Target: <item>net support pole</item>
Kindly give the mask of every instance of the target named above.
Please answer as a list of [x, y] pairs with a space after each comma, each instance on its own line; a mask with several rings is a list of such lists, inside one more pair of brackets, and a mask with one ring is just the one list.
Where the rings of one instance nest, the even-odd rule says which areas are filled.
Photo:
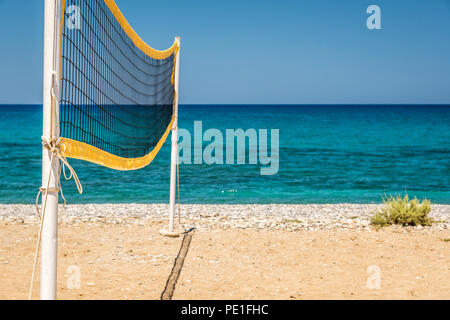
[[[172, 237], [178, 237], [180, 234], [174, 230], [175, 207], [176, 197], [177, 176], [178, 154], [178, 108], [179, 86], [179, 62], [180, 50], [178, 50], [176, 55], [175, 62], [174, 87], [175, 92], [174, 111], [174, 119], [172, 128], [171, 143], [171, 159], [170, 182], [170, 191], [169, 214], [169, 223], [168, 230], [161, 230], [160, 233], [165, 236]], [[175, 40], [180, 48], [180, 37], [176, 37]]]
[[[43, 98], [43, 137], [47, 139], [55, 138], [59, 138], [59, 127], [58, 123], [59, 111], [59, 105], [58, 101], [59, 95], [60, 65], [60, 36], [61, 0], [45, 0], [44, 19], [44, 43]], [[42, 213], [43, 219], [43, 225], [41, 243], [41, 269], [40, 296], [41, 300], [52, 300], [56, 299], [57, 278], [57, 238], [58, 204], [58, 189], [59, 183], [58, 179], [59, 161], [55, 160], [51, 163], [51, 152], [43, 146], [42, 169], [42, 187], [46, 188], [49, 181], [48, 189], [43, 191], [43, 202], [47, 191], [46, 211]]]

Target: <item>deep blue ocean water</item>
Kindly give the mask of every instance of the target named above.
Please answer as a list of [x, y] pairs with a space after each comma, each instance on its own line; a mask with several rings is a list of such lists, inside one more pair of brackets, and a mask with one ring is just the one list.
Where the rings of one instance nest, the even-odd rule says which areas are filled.
[[[379, 203], [383, 194], [395, 194], [407, 191], [409, 195], [431, 199], [434, 203], [450, 204], [450, 106], [341, 106], [305, 106], [204, 105], [200, 106], [180, 106], [180, 127], [192, 130], [194, 121], [203, 121], [203, 129], [214, 128], [221, 129], [225, 136], [225, 129], [280, 129], [280, 167], [277, 176], [260, 176], [259, 165], [181, 165], [181, 195], [183, 203]], [[0, 106], [0, 203], [33, 203], [41, 181], [41, 149], [42, 113], [41, 106]], [[170, 145], [170, 136], [163, 148], [151, 165], [139, 171], [127, 172], [116, 171], [78, 160], [68, 159], [79, 175], [85, 194], [78, 195], [73, 181], [63, 181], [63, 189], [69, 203], [159, 203], [168, 201]]]

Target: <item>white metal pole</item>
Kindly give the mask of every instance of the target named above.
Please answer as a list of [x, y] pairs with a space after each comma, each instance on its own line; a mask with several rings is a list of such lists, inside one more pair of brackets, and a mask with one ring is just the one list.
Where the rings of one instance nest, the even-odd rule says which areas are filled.
[[[172, 145], [171, 154], [171, 161], [170, 184], [170, 191], [169, 214], [169, 226], [168, 230], [161, 230], [161, 233], [166, 236], [177, 237], [179, 234], [174, 231], [175, 204], [176, 198], [177, 173], [178, 153], [178, 108], [179, 86], [179, 62], [180, 53], [178, 49], [176, 56], [175, 61], [174, 88], [176, 93], [174, 104], [174, 120], [172, 128], [171, 147]], [[180, 48], [180, 37], [176, 37], [175, 40], [178, 44]]]
[[[43, 137], [49, 139], [54, 137], [59, 138], [59, 126], [58, 122], [59, 110], [59, 105], [58, 101], [59, 95], [60, 63], [60, 38], [61, 0], [45, 0], [44, 45], [43, 95]], [[50, 181], [47, 198], [46, 211], [43, 215], [44, 217], [41, 242], [41, 269], [40, 298], [43, 300], [56, 300], [57, 276], [57, 231], [58, 209], [58, 189], [59, 183], [58, 179], [59, 163], [56, 159], [51, 164], [51, 153], [45, 148], [43, 148], [42, 167], [42, 186], [46, 189], [49, 175], [50, 175]], [[42, 197], [45, 198], [45, 190]], [[52, 98], [52, 91], [55, 98]]]

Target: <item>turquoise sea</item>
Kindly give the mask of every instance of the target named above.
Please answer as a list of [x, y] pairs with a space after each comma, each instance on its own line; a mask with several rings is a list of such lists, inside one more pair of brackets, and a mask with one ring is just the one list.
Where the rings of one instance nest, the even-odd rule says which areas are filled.
[[[435, 203], [450, 204], [450, 106], [394, 105], [300, 105], [230, 105], [182, 105], [180, 109], [180, 127], [192, 130], [194, 121], [203, 121], [203, 131], [209, 128], [217, 128], [225, 134], [225, 129], [280, 129], [279, 173], [272, 176], [260, 176], [260, 165], [181, 165], [180, 171], [182, 203], [378, 203], [384, 194], [395, 194], [407, 191], [412, 196], [431, 199]], [[41, 153], [42, 107], [37, 105], [2, 105], [0, 111], [0, 203], [33, 203], [41, 181]], [[119, 172], [82, 161], [69, 159], [79, 176], [84, 188], [84, 195], [77, 194], [74, 181], [63, 181], [63, 189], [69, 203], [159, 203], [168, 201], [170, 145], [170, 137], [153, 163], [142, 170], [130, 172]]]

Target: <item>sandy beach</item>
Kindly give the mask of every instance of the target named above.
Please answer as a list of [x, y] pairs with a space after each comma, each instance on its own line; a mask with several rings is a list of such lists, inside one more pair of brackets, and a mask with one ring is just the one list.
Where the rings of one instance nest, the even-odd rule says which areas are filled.
[[[194, 227], [191, 243], [172, 299], [449, 299], [450, 293], [450, 205], [434, 205], [431, 215], [436, 222], [432, 227], [390, 227], [377, 231], [370, 226], [369, 218], [378, 205], [335, 204], [331, 205], [182, 205], [182, 222], [186, 228]], [[183, 239], [164, 238], [157, 232], [167, 224], [167, 205], [154, 204], [148, 205], [126, 204], [120, 205], [70, 205], [60, 211], [58, 282], [58, 299], [160, 299]], [[26, 299], [30, 280], [39, 220], [32, 205], [0, 205], [0, 299]], [[74, 267], [80, 271], [80, 287], [75, 289], [70, 284]], [[39, 298], [39, 275], [35, 281], [34, 298]], [[374, 274], [379, 278], [378, 285], [373, 285]]]

